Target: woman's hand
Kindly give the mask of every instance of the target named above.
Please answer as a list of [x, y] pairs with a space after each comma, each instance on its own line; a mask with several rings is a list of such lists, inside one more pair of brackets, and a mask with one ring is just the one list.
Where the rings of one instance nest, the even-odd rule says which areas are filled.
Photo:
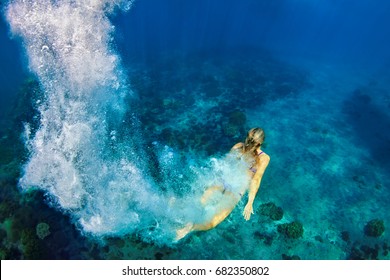
[[250, 218], [251, 214], [254, 214], [252, 205], [251, 203], [247, 203], [244, 209], [243, 214], [245, 220], [248, 221]]

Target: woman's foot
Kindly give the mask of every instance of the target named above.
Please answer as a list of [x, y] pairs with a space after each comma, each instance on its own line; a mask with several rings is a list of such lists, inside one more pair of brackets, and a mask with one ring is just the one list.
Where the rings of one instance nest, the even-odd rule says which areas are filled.
[[178, 241], [183, 238], [192, 231], [193, 227], [193, 223], [188, 223], [185, 227], [176, 231], [176, 236], [175, 241]]

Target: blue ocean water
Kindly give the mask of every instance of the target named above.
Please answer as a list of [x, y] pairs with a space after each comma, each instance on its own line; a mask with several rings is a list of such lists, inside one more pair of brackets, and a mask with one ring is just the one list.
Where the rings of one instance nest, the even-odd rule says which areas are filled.
[[[389, 228], [390, 109], [390, 4], [386, 1], [313, 1], [305, 0], [247, 1], [112, 0], [90, 1], [61, 0], [25, 1], [16, 0], [3, 3], [0, 27], [1, 135], [1, 259], [338, 259], [389, 259]], [[174, 242], [175, 231], [190, 221], [202, 221], [204, 213], [197, 203], [204, 188], [223, 179], [238, 188], [244, 179], [244, 170], [225, 156], [233, 144], [244, 140], [247, 130], [257, 126], [264, 127], [267, 136], [264, 150], [272, 157], [254, 204], [255, 213], [247, 223], [241, 215], [246, 202], [246, 195], [225, 221], [212, 230], [194, 233], [179, 242]]]

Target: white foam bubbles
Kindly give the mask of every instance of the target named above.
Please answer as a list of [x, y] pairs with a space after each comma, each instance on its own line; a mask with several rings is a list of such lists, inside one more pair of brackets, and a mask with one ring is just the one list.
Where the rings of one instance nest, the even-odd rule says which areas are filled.
[[[110, 140], [107, 132], [109, 128], [108, 119], [113, 123], [121, 121], [121, 116], [125, 111], [124, 98], [131, 94], [124, 76], [119, 57], [111, 47], [113, 27], [106, 16], [116, 8], [129, 9], [132, 1], [65, 0], [61, 1], [42, 0], [38, 1], [22, 1], [16, 0], [10, 2], [7, 8], [7, 17], [13, 34], [21, 37], [27, 53], [30, 70], [36, 74], [46, 97], [39, 105], [40, 125], [34, 135], [26, 125], [26, 142], [31, 156], [25, 167], [24, 175], [20, 181], [20, 186], [24, 189], [36, 187], [46, 190], [54, 199], [54, 203], [83, 221], [90, 220], [89, 226], [84, 229], [91, 232], [115, 232], [116, 224], [107, 221], [101, 212], [107, 212], [108, 205], [100, 202], [106, 200], [103, 196], [112, 196], [108, 191], [112, 184], [111, 173], [121, 165], [117, 160], [107, 160], [106, 145]], [[118, 175], [117, 184], [126, 179], [128, 183], [135, 182], [139, 185], [146, 185], [138, 171], [125, 176]], [[93, 230], [94, 224], [101, 229]]]

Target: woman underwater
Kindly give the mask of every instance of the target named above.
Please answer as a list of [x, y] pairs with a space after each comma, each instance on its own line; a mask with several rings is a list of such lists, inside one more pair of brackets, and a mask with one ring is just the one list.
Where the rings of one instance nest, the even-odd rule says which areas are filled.
[[230, 214], [248, 189], [248, 200], [243, 212], [244, 219], [248, 221], [253, 213], [253, 203], [260, 186], [261, 180], [270, 160], [269, 156], [260, 149], [265, 139], [265, 134], [262, 128], [252, 128], [248, 133], [244, 143], [238, 143], [233, 146], [230, 152], [233, 153], [237, 153], [238, 158], [243, 159], [250, 167], [248, 171], [250, 177], [249, 186], [244, 184], [241, 190], [235, 191], [226, 183], [210, 187], [206, 190], [201, 198], [201, 202], [204, 207], [206, 207], [211, 197], [217, 194], [222, 196], [220, 200], [218, 209], [213, 216], [209, 218], [203, 223], [189, 223], [183, 228], [176, 231], [176, 240], [180, 240], [192, 231], [205, 231], [214, 228], [219, 224]]

